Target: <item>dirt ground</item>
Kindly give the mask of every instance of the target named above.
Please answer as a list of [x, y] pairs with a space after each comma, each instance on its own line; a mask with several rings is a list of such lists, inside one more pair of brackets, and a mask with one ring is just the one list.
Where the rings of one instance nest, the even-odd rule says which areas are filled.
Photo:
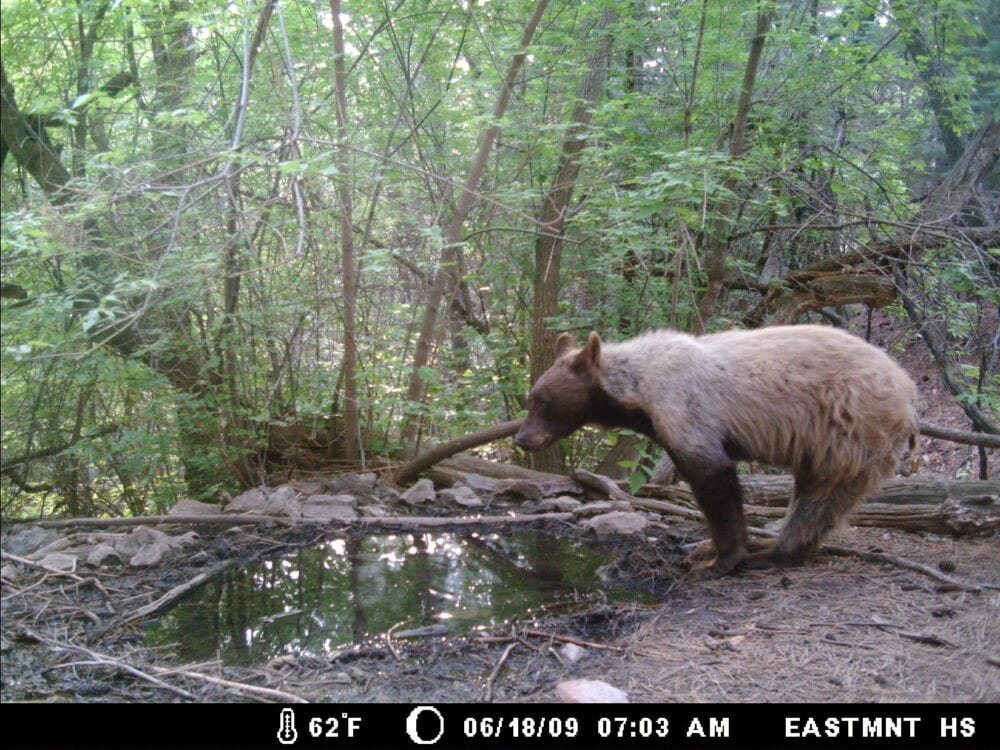
[[[625, 691], [633, 702], [988, 702], [1000, 700], [1000, 559], [996, 537], [953, 539], [868, 528], [845, 528], [830, 542], [863, 550], [886, 552], [945, 571], [956, 580], [982, 588], [967, 592], [906, 567], [823, 553], [803, 568], [745, 573], [707, 582], [686, 581], [675, 535], [680, 531], [696, 538], [698, 527], [670, 530], [671, 539], [621, 543], [622, 556], [611, 575], [657, 595], [661, 604], [636, 606], [609, 603], [572, 616], [555, 616], [474, 638], [400, 640], [342, 651], [329, 659], [283, 657], [257, 667], [230, 667], [218, 663], [180, 664], [170, 651], [145, 647], [141, 627], [125, 622], [128, 614], [180, 583], [230, 560], [316, 541], [302, 530], [257, 532], [234, 539], [223, 532], [210, 533], [166, 567], [142, 572], [121, 566], [69, 575], [37, 571], [31, 581], [3, 582], [2, 693], [3, 701], [281, 701], [368, 702], [469, 701], [538, 702], [555, 700], [555, 684], [573, 678], [602, 680]], [[566, 642], [582, 643], [583, 657], [573, 664], [560, 655]]]

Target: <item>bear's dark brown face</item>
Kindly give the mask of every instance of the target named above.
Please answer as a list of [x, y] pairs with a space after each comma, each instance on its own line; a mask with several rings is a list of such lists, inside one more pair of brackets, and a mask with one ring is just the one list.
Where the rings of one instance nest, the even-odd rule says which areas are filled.
[[592, 401], [594, 394], [601, 342], [596, 333], [592, 333], [583, 349], [572, 356], [567, 354], [574, 346], [572, 338], [564, 333], [556, 343], [556, 363], [540, 377], [529, 394], [529, 411], [524, 423], [514, 439], [518, 446], [529, 451], [541, 450], [576, 431], [589, 421]]
[[591, 386], [585, 378], [573, 372], [568, 362], [557, 363], [539, 378], [529, 395], [529, 411], [524, 423], [514, 439], [518, 446], [529, 451], [538, 451], [571, 434], [585, 424]]

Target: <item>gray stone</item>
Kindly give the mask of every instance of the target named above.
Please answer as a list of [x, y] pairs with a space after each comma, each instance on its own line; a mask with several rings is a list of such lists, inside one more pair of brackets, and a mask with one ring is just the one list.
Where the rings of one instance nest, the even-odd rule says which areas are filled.
[[436, 495], [432, 481], [427, 478], [422, 478], [401, 494], [401, 500], [406, 503], [412, 505], [429, 502], [433, 502], [436, 498]]
[[486, 494], [490, 494], [496, 491], [497, 485], [495, 481], [482, 475], [474, 473], [465, 473], [460, 481], [461, 484], [477, 492]]
[[566, 664], [572, 664], [577, 662], [587, 654], [586, 649], [573, 643], [565, 643], [558, 651], [559, 657], [561, 661]]
[[581, 525], [588, 530], [592, 531], [599, 537], [614, 535], [628, 535], [642, 533], [649, 524], [648, 519], [636, 512], [613, 511], [589, 519]]
[[579, 679], [560, 682], [556, 687], [556, 693], [560, 701], [567, 703], [628, 703], [629, 699], [625, 692], [603, 681], [598, 680]]
[[120, 556], [116, 550], [111, 545], [102, 542], [93, 547], [87, 556], [86, 560], [86, 564], [93, 567], [100, 567], [108, 557], [113, 557], [120, 561]]
[[299, 490], [289, 485], [283, 485], [270, 492], [262, 509], [263, 513], [270, 515], [282, 515], [297, 519], [301, 514], [300, 504], [298, 500]]
[[267, 496], [263, 490], [258, 488], [254, 488], [238, 495], [225, 505], [224, 512], [229, 513], [248, 513], [246, 512], [258, 513], [262, 512], [267, 500]]
[[357, 500], [354, 496], [345, 494], [329, 495], [315, 495], [309, 498], [300, 505], [302, 518], [306, 519], [323, 521], [338, 520], [353, 520], [359, 517], [356, 510]]
[[616, 501], [606, 500], [586, 503], [581, 505], [573, 511], [575, 516], [580, 517], [588, 517], [615, 511], [632, 511], [632, 505], [626, 501]]
[[5, 545], [7, 552], [19, 556], [24, 556], [52, 543], [59, 538], [59, 534], [53, 529], [44, 529], [40, 527], [31, 527], [13, 536]]
[[568, 496], [564, 495], [554, 498], [548, 498], [543, 500], [538, 503], [537, 508], [538, 512], [571, 512], [575, 511], [583, 505], [580, 501]]
[[464, 486], [457, 485], [439, 492], [439, 498], [443, 501], [453, 503], [465, 507], [482, 507], [483, 503], [479, 497], [471, 488]]
[[47, 568], [51, 568], [66, 572], [72, 572], [76, 570], [77, 560], [77, 556], [70, 554], [58, 552], [47, 555], [37, 563]]
[[221, 509], [218, 505], [189, 499], [181, 499], [168, 510], [168, 515], [179, 516], [213, 515], [220, 513]]

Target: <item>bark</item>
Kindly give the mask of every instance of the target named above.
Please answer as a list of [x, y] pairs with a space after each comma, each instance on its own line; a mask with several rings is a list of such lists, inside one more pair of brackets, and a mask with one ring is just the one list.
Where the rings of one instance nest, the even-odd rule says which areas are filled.
[[[430, 360], [441, 306], [446, 290], [455, 286], [454, 272], [459, 248], [463, 241], [464, 224], [478, 194], [478, 189], [490, 155], [500, 131], [500, 121], [506, 112], [512, 90], [527, 55], [527, 50], [548, 4], [548, 0], [536, 0], [534, 10], [522, 34], [519, 52], [513, 56], [492, 111], [492, 123], [484, 132], [479, 148], [458, 198], [444, 237], [444, 244], [428, 295], [421, 326], [416, 344], [406, 398], [415, 407], [423, 402], [425, 389], [422, 372]], [[421, 422], [419, 413], [410, 413], [400, 434], [404, 445], [415, 446]]]
[[340, 205], [341, 246], [342, 253], [341, 280], [344, 294], [343, 315], [344, 352], [342, 363], [344, 382], [343, 427], [343, 445], [344, 457], [349, 461], [360, 461], [359, 435], [360, 431], [357, 382], [357, 365], [356, 314], [358, 287], [353, 237], [353, 215], [352, 192], [348, 177], [350, 173], [346, 102], [346, 89], [347, 85], [343, 28], [340, 16], [341, 10], [340, 0], [330, 0], [333, 27], [334, 47], [334, 70], [339, 172], [337, 189]]
[[44, 136], [43, 127], [33, 127], [31, 120], [23, 115], [17, 105], [14, 87], [6, 75], [2, 59], [0, 59], [0, 129], [3, 141], [17, 162], [34, 178], [45, 194], [57, 204], [65, 203], [72, 196], [61, 192], [70, 179], [70, 175], [52, 145]]
[[[943, 503], [949, 500], [959, 500], [970, 502], [1000, 497], [1000, 480], [952, 480], [925, 474], [888, 479], [870, 498], [869, 502], [890, 505], [930, 505]], [[741, 475], [740, 482], [746, 503], [751, 506], [784, 508], [788, 503], [792, 494], [794, 479], [787, 475]], [[680, 483], [672, 486], [645, 485], [637, 492], [640, 497], [680, 502], [693, 502], [694, 498], [686, 484]]]
[[[724, 199], [715, 211], [716, 216], [705, 251], [707, 280], [707, 286], [698, 306], [698, 317], [694, 325], [694, 333], [702, 333], [721, 293], [726, 279], [726, 264], [729, 246], [729, 224], [732, 207], [730, 199]], [[755, 34], [751, 43], [736, 111], [732, 124], [729, 155], [734, 161], [739, 159], [745, 151], [745, 137], [755, 84], [763, 51], [774, 16], [770, 3], [759, 2]], [[738, 180], [735, 175], [726, 179], [724, 185], [726, 194], [732, 194], [737, 186]]]
[[509, 437], [515, 434], [524, 420], [517, 419], [493, 426], [485, 430], [470, 434], [423, 452], [419, 456], [400, 467], [394, 474], [393, 483], [400, 485], [405, 485], [414, 480], [422, 471], [455, 454], [486, 443]]
[[920, 434], [925, 436], [963, 444], [992, 448], [1000, 448], [1000, 436], [978, 432], [968, 432], [930, 423], [922, 422], [920, 426]]
[[[560, 165], [552, 184], [544, 197], [540, 221], [541, 227], [535, 243], [534, 278], [534, 305], [532, 321], [531, 378], [533, 383], [552, 365], [557, 332], [546, 322], [559, 314], [558, 301], [560, 285], [562, 238], [573, 192], [580, 169], [580, 155], [587, 144], [587, 130], [591, 122], [593, 109], [603, 95], [611, 50], [611, 37], [606, 30], [617, 14], [608, 9], [602, 16], [595, 31], [600, 37], [600, 47], [581, 83], [577, 104], [563, 141]], [[563, 459], [561, 448], [557, 445], [531, 455], [532, 468], [544, 471], [557, 471], [561, 468]]]
[[[468, 434], [428, 450], [399, 468], [395, 473], [393, 479], [396, 484], [402, 485], [414, 480], [421, 473], [451, 458], [445, 471], [475, 473], [502, 478], [542, 478], [549, 480], [563, 478], [559, 473], [523, 468], [472, 457], [455, 455], [472, 448], [509, 437], [515, 434], [523, 422], [523, 417], [492, 426], [483, 430]], [[920, 423], [920, 431], [922, 435], [964, 444], [1000, 448], [1000, 438], [987, 434], [963, 431], [929, 423]], [[781, 486], [779, 494], [787, 495], [790, 491], [783, 485], [788, 482], [788, 477], [762, 477], [760, 481], [767, 482], [774, 478]], [[934, 480], [940, 483], [946, 480]]]
[[[905, 505], [878, 503], [879, 495], [859, 507], [850, 517], [850, 524], [961, 536], [991, 533], [1000, 526], [1000, 482], [954, 482], [949, 485], [950, 494], [943, 496], [935, 494], [931, 503]], [[666, 488], [643, 488], [655, 490], [658, 500], [630, 495], [606, 477], [577, 469], [572, 476], [585, 487], [616, 500], [628, 502], [634, 507], [681, 518], [700, 520], [702, 515], [688, 486], [684, 484]], [[750, 499], [757, 484], [766, 484], [771, 494], [787, 505], [792, 491], [792, 477], [741, 477], [741, 484]], [[746, 503], [744, 509], [749, 523], [760, 525], [785, 517], [785, 508]], [[923, 478], [918, 477], [913, 480], [898, 480], [894, 489], [909, 494], [916, 494], [928, 487]], [[966, 493], [966, 497], [958, 498], [950, 496], [955, 492]], [[932, 486], [940, 488], [933, 477], [929, 477]]]

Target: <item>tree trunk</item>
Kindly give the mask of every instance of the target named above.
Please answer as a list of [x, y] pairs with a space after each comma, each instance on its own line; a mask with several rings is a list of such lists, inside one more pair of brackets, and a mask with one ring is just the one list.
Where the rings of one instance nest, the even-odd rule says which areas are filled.
[[[616, 16], [614, 11], [606, 10], [598, 23], [596, 32], [601, 38], [600, 47], [582, 81], [576, 107], [562, 144], [561, 162], [552, 184], [544, 197], [539, 231], [535, 244], [534, 283], [534, 306], [532, 322], [531, 379], [534, 383], [552, 364], [557, 333], [546, 322], [558, 314], [558, 298], [560, 287], [562, 236], [571, 199], [580, 168], [579, 157], [587, 143], [587, 130], [592, 119], [592, 109], [603, 95], [611, 49], [611, 37], [606, 30]], [[531, 466], [538, 471], [558, 472], [562, 467], [563, 459], [561, 447], [557, 444], [531, 455]]]
[[[732, 208], [730, 199], [724, 197], [715, 212], [716, 216], [704, 251], [707, 277], [707, 286], [698, 306], [698, 316], [694, 326], [694, 333], [702, 333], [722, 291], [725, 282], [729, 243], [729, 219]], [[771, 3], [760, 0], [758, 5], [756, 29], [749, 51], [736, 112], [732, 125], [730, 140], [730, 157], [735, 161], [741, 157], [745, 149], [745, 137], [754, 88], [762, 54], [774, 16]], [[725, 194], [732, 194], [737, 187], [738, 179], [734, 174], [724, 182]]]
[[356, 314], [358, 286], [353, 237], [353, 210], [351, 186], [349, 180], [350, 170], [346, 104], [346, 82], [345, 51], [340, 0], [330, 0], [333, 27], [334, 47], [334, 70], [339, 172], [337, 188], [340, 206], [341, 246], [342, 251], [341, 278], [344, 298], [343, 307], [344, 352], [342, 366], [344, 383], [343, 426], [343, 449], [346, 460], [353, 462], [361, 460], [359, 439], [360, 431], [357, 384], [357, 361]]
[[497, 97], [492, 113], [492, 123], [484, 133], [478, 150], [459, 196], [444, 238], [444, 244], [428, 295], [421, 327], [416, 344], [406, 398], [415, 410], [405, 416], [400, 438], [408, 450], [415, 450], [417, 438], [422, 420], [419, 408], [423, 401], [425, 390], [423, 372], [429, 361], [441, 306], [446, 290], [455, 286], [454, 268], [457, 257], [457, 250], [463, 241], [464, 224], [478, 194], [479, 185], [493, 147], [500, 131], [499, 122], [506, 112], [512, 89], [527, 55], [527, 50], [548, 4], [548, 0], [536, 0], [534, 10], [522, 34], [519, 51], [513, 57]]

